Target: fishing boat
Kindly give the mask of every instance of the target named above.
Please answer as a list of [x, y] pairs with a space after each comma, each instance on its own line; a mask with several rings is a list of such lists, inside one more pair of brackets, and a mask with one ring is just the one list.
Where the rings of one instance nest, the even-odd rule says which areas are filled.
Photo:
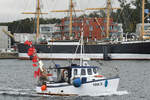
[[[93, 66], [89, 65], [89, 64], [87, 61], [88, 59], [85, 60], [82, 55], [84, 55], [83, 30], [82, 33], [80, 43], [80, 65], [73, 63], [70, 65], [64, 67], [57, 64], [48, 68], [46, 68], [41, 60], [40, 61], [36, 53], [36, 49], [34, 47], [31, 42], [27, 41], [28, 42], [24, 43], [31, 47], [28, 49], [28, 54], [34, 63], [34, 68], [35, 66], [39, 66], [39, 68], [37, 72], [36, 70], [34, 77], [38, 76], [38, 83], [36, 87], [36, 92], [39, 94], [50, 95], [69, 96], [100, 96], [116, 94], [117, 92], [118, 87], [120, 78], [119, 77], [118, 75], [113, 77], [110, 77], [108, 78], [100, 74], [98, 69], [101, 67]], [[128, 92], [124, 91], [121, 93], [125, 94]]]
[[[62, 67], [58, 67], [51, 69], [55, 71], [54, 74], [59, 75], [57, 74], [62, 74], [62, 80], [48, 81], [44, 81], [43, 84], [38, 84], [36, 87], [36, 92], [39, 94], [55, 95], [70, 96], [87, 96], [85, 95], [94, 96], [98, 96], [112, 94], [117, 92], [117, 90], [119, 83], [120, 78], [119, 77], [107, 78], [103, 77], [105, 76], [99, 75], [97, 71], [98, 67], [94, 66], [89, 66], [85, 65], [79, 66], [81, 65], [70, 65], [72, 66]], [[50, 76], [53, 78], [55, 77]], [[61, 72], [63, 73], [60, 73]]]

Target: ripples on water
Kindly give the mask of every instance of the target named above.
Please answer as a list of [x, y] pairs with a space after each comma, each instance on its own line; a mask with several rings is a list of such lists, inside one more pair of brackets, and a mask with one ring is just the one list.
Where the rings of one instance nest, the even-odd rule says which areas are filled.
[[[43, 96], [35, 94], [35, 90], [34, 90], [36, 82], [36, 79], [34, 79], [33, 74], [35, 68], [32, 68], [32, 62], [28, 60], [20, 60], [14, 59], [2, 60], [1, 58], [0, 63], [0, 100], [54, 100], [103, 100], [150, 100], [150, 85], [149, 87], [150, 81], [150, 61], [146, 60], [147, 61], [142, 60], [142, 61], [131, 60], [127, 61], [128, 60], [122, 61], [91, 61], [92, 65], [101, 65], [102, 67], [102, 71], [105, 72], [107, 71], [107, 74], [109, 71], [111, 76], [112, 75], [114, 71], [112, 71], [113, 66], [117, 66], [119, 70], [120, 82], [118, 90], [120, 91], [125, 90], [126, 90], [130, 93], [126, 95], [120, 95], [122, 96], [116, 95], [109, 96], [93, 97], [86, 96], [82, 97], [78, 96], [70, 97], [49, 96]], [[54, 61], [57, 63], [64, 65], [68, 64], [68, 62], [60, 61]], [[50, 61], [44, 61], [44, 63], [47, 67], [50, 63]]]

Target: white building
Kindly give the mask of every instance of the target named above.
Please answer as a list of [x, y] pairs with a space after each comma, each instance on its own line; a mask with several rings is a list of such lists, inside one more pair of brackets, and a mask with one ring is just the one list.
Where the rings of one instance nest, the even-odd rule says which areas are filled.
[[[145, 32], [144, 38], [150, 38], [150, 23], [144, 23], [144, 34]], [[136, 33], [139, 37], [140, 39], [141, 34], [142, 24], [140, 23], [136, 25]]]
[[40, 33], [43, 34], [50, 34], [54, 33], [57, 29], [56, 24], [40, 24]]
[[27, 40], [31, 41], [35, 41], [36, 39], [36, 34], [24, 33], [14, 33], [14, 37], [16, 42], [23, 43]]
[[113, 27], [114, 32], [112, 32], [110, 33], [112, 41], [113, 40], [118, 41], [122, 41], [123, 37], [123, 32], [122, 23], [118, 23], [117, 25]]
[[5, 31], [8, 31], [8, 26], [0, 26], [0, 49], [6, 49], [11, 48], [11, 40], [9, 36], [3, 32], [3, 28]]
[[[55, 27], [55, 24], [40, 24], [40, 32], [39, 41], [42, 42], [46, 42], [52, 38], [54, 33], [57, 29], [59, 27]], [[29, 33], [14, 33], [14, 37], [16, 42], [24, 43], [27, 39], [28, 40], [34, 42], [36, 41], [36, 33], [31, 33], [33, 34]]]
[[58, 27], [56, 27], [56, 24], [40, 24], [40, 30], [41, 38], [47, 40], [51, 40], [54, 36], [56, 34], [54, 34], [58, 29]]

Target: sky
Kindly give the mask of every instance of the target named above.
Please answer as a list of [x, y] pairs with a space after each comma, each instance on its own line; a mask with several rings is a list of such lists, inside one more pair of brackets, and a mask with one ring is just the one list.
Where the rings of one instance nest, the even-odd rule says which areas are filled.
[[[34, 12], [36, 7], [36, 0], [0, 0], [0, 22], [9, 22], [17, 20], [22, 19], [29, 17], [34, 17], [34, 15], [30, 15], [20, 14], [23, 12]], [[47, 12], [50, 14], [46, 15], [41, 15], [44, 17], [51, 18], [55, 18], [55, 17], [59, 18], [63, 17], [67, 15], [67, 13], [53, 13], [49, 11], [54, 10], [61, 10], [68, 9], [69, 0], [40, 0], [41, 2], [42, 12]], [[106, 0], [74, 0], [72, 1], [76, 1], [76, 9], [80, 9], [91, 8], [105, 7], [106, 5]], [[117, 2], [112, 2], [112, 6], [117, 7], [119, 7], [119, 3]], [[85, 11], [84, 13], [89, 13], [89, 11]], [[77, 15], [81, 14], [83, 13], [79, 13]], [[113, 0], [116, 1], [118, 0]]]

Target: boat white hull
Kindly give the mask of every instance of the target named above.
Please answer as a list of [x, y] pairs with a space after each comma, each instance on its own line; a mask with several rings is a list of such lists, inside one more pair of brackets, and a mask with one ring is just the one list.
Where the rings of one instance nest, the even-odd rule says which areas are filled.
[[[57, 60], [62, 59], [74, 59], [72, 58], [76, 59], [80, 59], [81, 54], [80, 56], [80, 54], [76, 54], [62, 53], [52, 53], [54, 54], [46, 53], [38, 53], [38, 56], [42, 59], [57, 59], [55, 60], [59, 59]], [[150, 54], [109, 54], [110, 59], [115, 59], [113, 60], [118, 59], [122, 60], [125, 59], [132, 59], [130, 60], [134, 59], [132, 60], [136, 59], [139, 60], [137, 59], [141, 60], [139, 59], [143, 60], [141, 59], [145, 60], [148, 59], [146, 60], [150, 59]], [[84, 56], [83, 54], [84, 58], [99, 59], [103, 59], [103, 54], [84, 54]], [[27, 53], [19, 53], [19, 59], [29, 59], [29, 55], [28, 57]]]
[[[66, 83], [62, 83], [50, 84], [48, 85], [46, 90], [44, 91], [42, 91], [40, 86], [37, 86], [36, 88], [36, 92], [39, 94], [56, 95], [69, 96], [73, 95], [82, 96], [88, 95], [89, 96], [99, 96], [107, 94], [111, 93], [109, 94], [116, 93], [117, 91], [117, 90], [119, 83], [119, 79], [121, 78], [113, 78], [111, 79], [105, 79], [97, 80], [93, 82], [88, 82], [83, 84], [79, 87], [75, 87], [72, 85]], [[108, 84], [106, 82], [107, 80]]]

